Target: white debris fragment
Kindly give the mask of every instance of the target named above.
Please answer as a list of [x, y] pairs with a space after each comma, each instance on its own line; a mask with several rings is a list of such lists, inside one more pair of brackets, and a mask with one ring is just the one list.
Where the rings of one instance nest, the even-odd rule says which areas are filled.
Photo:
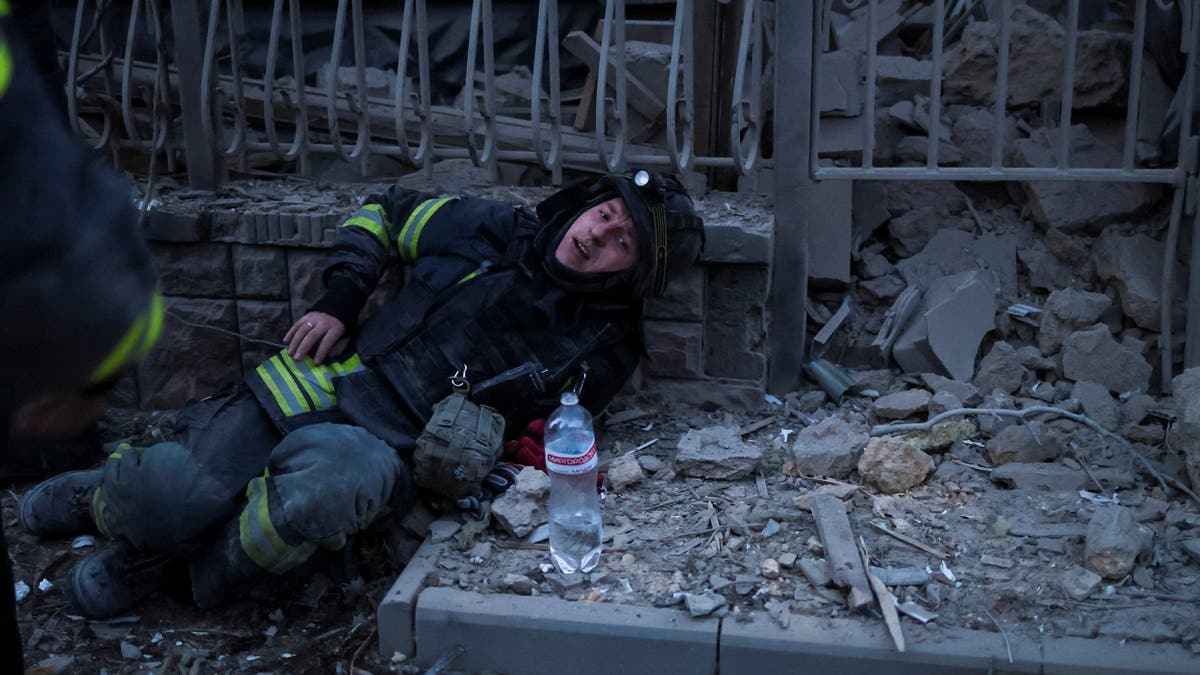
[[954, 574], [946, 564], [944, 560], [940, 564], [940, 571], [945, 578], [951, 582], [956, 582], [956, 578]]
[[83, 548], [96, 547], [96, 540], [94, 536], [85, 534], [75, 537], [72, 541], [71, 548], [75, 550]]
[[156, 644], [164, 639], [163, 633], [156, 632], [152, 637], [150, 641], [151, 644]]
[[278, 628], [276, 625], [272, 625], [263, 631], [264, 636], [269, 637], [274, 637], [278, 632]]
[[261, 657], [256, 655], [249, 655], [245, 657], [246, 662], [247, 661], [254, 661], [259, 659], [263, 657]]
[[19, 603], [25, 599], [30, 593], [31, 589], [25, 582], [17, 580], [14, 584], [14, 591], [15, 601]]
[[764, 537], [770, 537], [778, 533], [782, 529], [779, 523], [773, 519], [768, 519], [768, 520], [761, 534]]
[[294, 654], [289, 652], [285, 652], [281, 654], [281, 658], [288, 659], [292, 658], [296, 655]]
[[53, 587], [53, 583], [48, 580], [43, 578], [38, 584], [38, 589], [43, 592], [47, 592]]
[[1079, 490], [1078, 493], [1081, 498], [1093, 504], [1100, 505], [1119, 505], [1119, 498], [1115, 492], [1111, 498], [1084, 490]]
[[555, 568], [550, 564], [544, 563], [540, 565], [539, 564], [539, 568], [543, 574], [549, 573]]
[[791, 434], [795, 433], [795, 430], [791, 429], [785, 429], [781, 429], [780, 433], [781, 439], [783, 443], [787, 443], [788, 439]]
[[767, 393], [764, 397], [765, 402], [771, 405], [779, 406], [783, 406], [783, 401], [777, 397]]

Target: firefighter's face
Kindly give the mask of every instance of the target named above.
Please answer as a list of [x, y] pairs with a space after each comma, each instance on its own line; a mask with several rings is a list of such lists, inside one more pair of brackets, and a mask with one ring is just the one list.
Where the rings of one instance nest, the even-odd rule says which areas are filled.
[[574, 271], [584, 273], [611, 273], [631, 268], [637, 261], [638, 251], [634, 224], [623, 199], [616, 197], [590, 208], [579, 216], [571, 225], [554, 252], [557, 262]]

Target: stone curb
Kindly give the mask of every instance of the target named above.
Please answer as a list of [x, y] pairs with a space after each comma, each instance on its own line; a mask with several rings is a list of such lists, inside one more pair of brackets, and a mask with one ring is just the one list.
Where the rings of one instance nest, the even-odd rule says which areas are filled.
[[480, 593], [427, 586], [444, 545], [425, 542], [383, 600], [377, 613], [381, 655], [389, 659], [397, 652], [426, 666], [462, 647], [466, 650], [449, 664], [453, 670], [517, 673], [589, 674], [690, 673], [752, 674], [795, 671], [800, 663], [806, 672], [849, 674], [1038, 673], [1070, 675], [1132, 673], [1179, 674], [1200, 672], [1200, 657], [1176, 644], [1158, 644], [1066, 637], [1031, 642], [1010, 636], [1012, 663], [1000, 632], [947, 628], [931, 630], [905, 623], [906, 653], [897, 653], [883, 625], [874, 621], [791, 615], [787, 630], [762, 615], [749, 620], [695, 620], [682, 610], [568, 601], [557, 598]]

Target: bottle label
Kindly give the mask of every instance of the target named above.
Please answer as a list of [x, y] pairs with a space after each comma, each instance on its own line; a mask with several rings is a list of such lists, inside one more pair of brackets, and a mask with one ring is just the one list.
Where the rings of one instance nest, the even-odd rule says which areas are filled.
[[594, 442], [591, 447], [582, 455], [570, 456], [556, 454], [546, 451], [546, 464], [548, 472], [573, 475], [583, 474], [595, 469], [598, 464], [596, 446]]

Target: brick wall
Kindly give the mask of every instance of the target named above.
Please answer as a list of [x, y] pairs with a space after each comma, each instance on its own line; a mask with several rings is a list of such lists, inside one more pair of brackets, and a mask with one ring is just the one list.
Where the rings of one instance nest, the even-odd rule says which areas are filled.
[[[162, 339], [135, 375], [121, 385], [118, 404], [149, 409], [171, 409], [234, 384], [275, 351], [288, 328], [319, 296], [326, 251], [340, 222], [355, 208], [348, 199], [343, 207], [320, 213], [286, 213], [278, 203], [248, 206], [239, 210], [193, 208], [176, 202], [150, 212], [147, 230], [168, 310]], [[708, 240], [704, 260], [684, 278], [673, 280], [667, 296], [646, 302], [647, 358], [636, 384], [684, 402], [713, 407], [753, 407], [761, 403], [766, 370], [764, 308], [770, 247], [770, 223], [749, 227], [737, 218], [715, 218], [703, 212]], [[381, 294], [397, 287], [397, 280], [381, 285]]]

